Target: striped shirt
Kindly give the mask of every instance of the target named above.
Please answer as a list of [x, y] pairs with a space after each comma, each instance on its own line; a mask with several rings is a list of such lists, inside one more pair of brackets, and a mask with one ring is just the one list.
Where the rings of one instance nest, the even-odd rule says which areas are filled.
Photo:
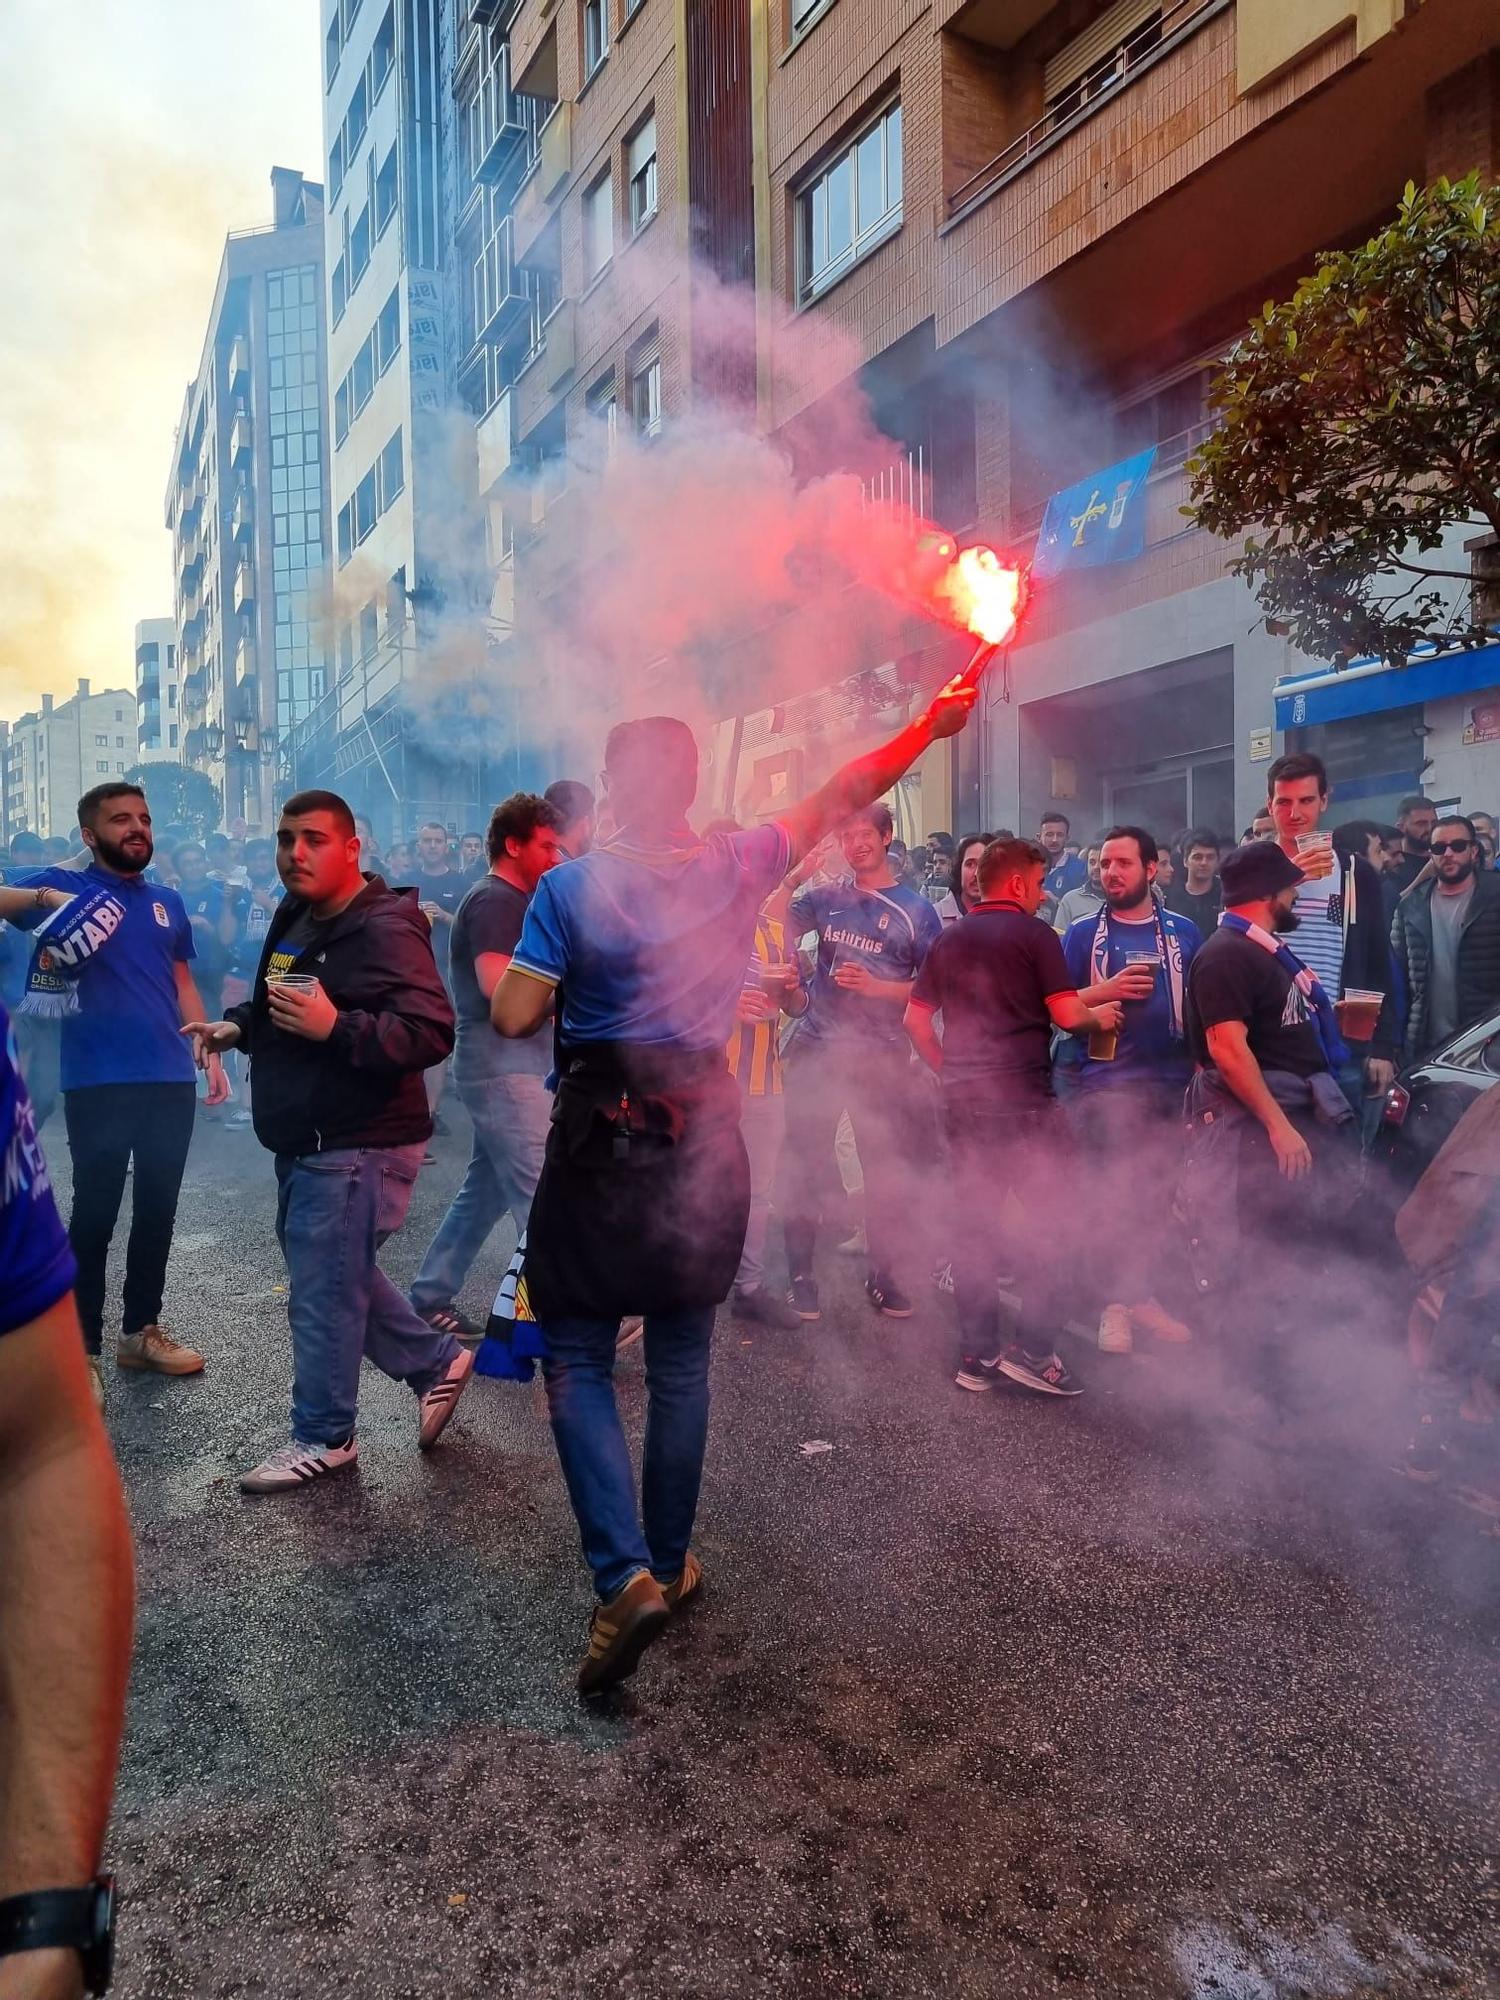
[[1306, 881], [1298, 891], [1294, 906], [1299, 926], [1286, 940], [1297, 957], [1315, 974], [1331, 1001], [1339, 998], [1342, 991], [1345, 941], [1343, 914], [1344, 869], [1338, 854], [1333, 854], [1334, 872], [1320, 879]]
[[[779, 1042], [781, 1020], [779, 1012], [764, 1022], [736, 1022], [726, 1049], [727, 1067], [749, 1097], [778, 1096], [784, 1094]], [[753, 978], [755, 966], [786, 962], [783, 926], [761, 915], [756, 922], [753, 953], [747, 973], [747, 984]]]

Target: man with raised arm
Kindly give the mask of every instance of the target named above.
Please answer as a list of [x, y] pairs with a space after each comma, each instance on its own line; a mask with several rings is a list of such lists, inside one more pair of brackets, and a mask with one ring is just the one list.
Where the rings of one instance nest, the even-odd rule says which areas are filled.
[[[617, 832], [578, 861], [541, 877], [512, 957], [492, 996], [492, 1021], [503, 1035], [526, 1036], [543, 1028], [559, 987], [558, 1100], [529, 1226], [526, 1273], [529, 1302], [549, 1348], [543, 1364], [555, 1439], [597, 1596], [579, 1692], [597, 1695], [631, 1674], [674, 1610], [698, 1589], [701, 1572], [689, 1549], [707, 1437], [709, 1336], [738, 1269], [750, 1203], [749, 1168], [739, 1126], [739, 1090], [724, 1061], [761, 905], [795, 860], [887, 790], [932, 742], [960, 731], [974, 702], [974, 689], [953, 684], [891, 742], [843, 767], [817, 793], [763, 827], [697, 839], [686, 822], [698, 785], [698, 748], [686, 723], [662, 716], [616, 726], [606, 744], [607, 811]], [[649, 1406], [640, 1510], [611, 1380], [618, 1322], [643, 1312]]]

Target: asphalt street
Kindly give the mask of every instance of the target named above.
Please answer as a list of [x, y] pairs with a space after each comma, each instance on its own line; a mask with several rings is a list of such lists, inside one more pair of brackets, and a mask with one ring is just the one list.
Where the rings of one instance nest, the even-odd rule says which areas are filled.
[[[308, 1493], [244, 1500], [234, 1477], [286, 1434], [288, 1350], [269, 1161], [250, 1135], [202, 1126], [188, 1170], [165, 1319], [209, 1356], [201, 1379], [110, 1376], [109, 1421], [129, 1489], [139, 1551], [140, 1613], [127, 1742], [107, 1856], [124, 1891], [118, 1992], [128, 2000], [241, 1996], [833, 1996], [1024, 2000], [1048, 1994], [1237, 2000], [1500, 1993], [1495, 1846], [1500, 1545], [1475, 1517], [1392, 1478], [1380, 1419], [1329, 1407], [1327, 1425], [1257, 1443], [1183, 1395], [1180, 1355], [1070, 1356], [1089, 1385], [1079, 1402], [954, 1390], [946, 1303], [933, 1291], [904, 1325], [871, 1314], [848, 1260], [827, 1257], [831, 1308], [818, 1328], [767, 1334], [720, 1316], [709, 1466], [698, 1539], [707, 1587], [612, 1708], [587, 1713], [571, 1691], [590, 1599], [537, 1388], [476, 1380], [438, 1453], [420, 1458], [411, 1395], [366, 1370], [357, 1470]], [[456, 1108], [387, 1267], [408, 1279], [462, 1169], [467, 1126]], [[644, 1402], [639, 1348], [620, 1362], [622, 1406], [638, 1434]], [[502, 1230], [465, 1297], [479, 1315], [510, 1245]], [[60, 1118], [45, 1132], [65, 1209], [69, 1173]]]

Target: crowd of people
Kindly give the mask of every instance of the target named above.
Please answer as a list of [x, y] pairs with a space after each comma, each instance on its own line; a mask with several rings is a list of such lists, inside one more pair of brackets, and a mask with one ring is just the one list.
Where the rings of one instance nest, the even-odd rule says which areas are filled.
[[[405, 857], [327, 791], [290, 797], [273, 841], [210, 836], [158, 847], [145, 795], [127, 782], [102, 785], [79, 802], [83, 865], [15, 844], [0, 899], [14, 1046], [41, 1128], [60, 1094], [74, 1178], [68, 1237], [86, 1368], [103, 1408], [107, 1260], [128, 1173], [134, 1175], [116, 1366], [181, 1377], [206, 1364], [162, 1319], [176, 1206], [196, 1120], [230, 1104], [273, 1157], [277, 1234], [289, 1275], [291, 1413], [288, 1439], [240, 1477], [246, 1493], [293, 1492], [356, 1463], [359, 1367], [365, 1358], [414, 1392], [418, 1446], [438, 1443], [484, 1349], [529, 1323], [599, 1605], [581, 1686], [615, 1681], [699, 1577], [689, 1542], [706, 1430], [708, 1337], [717, 1307], [786, 1334], [821, 1320], [828, 1242], [861, 1257], [871, 1311], [906, 1320], [919, 1294], [952, 1295], [958, 1387], [1074, 1398], [1085, 1389], [1058, 1335], [1082, 1324], [1104, 1354], [1211, 1347], [1228, 1368], [1234, 1407], [1250, 1421], [1297, 1396], [1290, 1329], [1326, 1270], [1398, 1067], [1500, 1005], [1500, 890], [1491, 817], [1404, 800], [1396, 825], [1328, 821], [1329, 780], [1317, 757], [1295, 752], [1270, 766], [1266, 809], [1235, 844], [1200, 826], [1170, 838], [1124, 823], [1079, 844], [1061, 812], [1045, 813], [1033, 841], [1009, 830], [903, 846], [881, 796], [927, 743], [962, 726], [969, 696], [949, 689], [911, 729], [763, 827], [688, 826], [698, 773], [690, 732], [663, 719], [613, 733], [603, 800], [575, 780], [501, 802], [482, 837], [425, 824]], [[446, 1075], [472, 1133], [468, 1166], [405, 1294], [379, 1268], [379, 1248], [406, 1219]], [[643, 1334], [651, 1409], [641, 1515], [612, 1398], [616, 1352]], [[503, 1306], [466, 1309], [468, 1276], [505, 1217], [520, 1244]], [[1425, 1405], [1406, 1463], [1419, 1478], [1449, 1448], [1448, 1432]], [[1149, 1231], [1118, 1215], [1123, 1161], [1158, 1204]], [[1487, 1364], [1471, 1327], [1448, 1374], [1465, 1395]], [[913, 1185], [963, 1191], [968, 1221], [954, 1232]], [[1063, 1261], [1050, 1223], [1062, 1212], [1093, 1218]]]

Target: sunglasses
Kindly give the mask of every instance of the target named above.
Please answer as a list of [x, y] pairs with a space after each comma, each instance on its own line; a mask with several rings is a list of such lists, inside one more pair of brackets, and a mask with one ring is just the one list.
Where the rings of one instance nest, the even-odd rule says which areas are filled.
[[1451, 852], [1455, 854], [1467, 853], [1473, 844], [1468, 838], [1459, 838], [1451, 841], [1431, 841], [1430, 852], [1438, 856]]

